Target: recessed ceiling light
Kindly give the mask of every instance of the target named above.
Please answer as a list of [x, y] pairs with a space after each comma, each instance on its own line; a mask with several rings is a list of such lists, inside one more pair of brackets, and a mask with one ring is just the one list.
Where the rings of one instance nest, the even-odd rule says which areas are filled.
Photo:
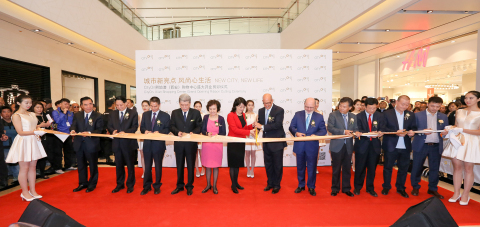
[[338, 53], [340, 53], [340, 51], [335, 52]]
[[464, 13], [469, 13], [469, 11], [464, 11]]
[[387, 32], [388, 32], [391, 30], [389, 29], [384, 30]]
[[35, 29], [32, 31], [37, 32], [41, 32], [43, 31], [39, 29]]
[[432, 10], [428, 10], [427, 13], [432, 13], [433, 11]]
[[96, 52], [89, 52], [92, 54], [96, 54]]
[[399, 75], [394, 75], [397, 76]]
[[455, 43], [455, 40], [452, 40], [451, 43]]
[[360, 42], [357, 42], [357, 44], [360, 44]]
[[401, 56], [397, 55], [397, 59], [398, 58]]
[[111, 59], [107, 59], [111, 61], [112, 60], [114, 59], [109, 58]]
[[423, 50], [426, 50], [426, 48], [423, 48]]
[[68, 43], [66, 44], [68, 45], [73, 45], [75, 43], [70, 42]]

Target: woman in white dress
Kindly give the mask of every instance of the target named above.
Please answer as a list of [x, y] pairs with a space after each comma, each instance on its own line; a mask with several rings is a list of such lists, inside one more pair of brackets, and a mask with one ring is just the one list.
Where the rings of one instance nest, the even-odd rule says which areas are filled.
[[[453, 197], [449, 199], [449, 202], [455, 202], [460, 198], [460, 205], [467, 205], [470, 199], [469, 194], [474, 182], [474, 173], [473, 171], [474, 165], [480, 163], [480, 92], [476, 91], [470, 91], [465, 96], [465, 102], [467, 106], [465, 109], [460, 109], [456, 111], [456, 123], [454, 128], [447, 129], [447, 131], [452, 131], [456, 134], [461, 133], [465, 139], [465, 144], [457, 149], [452, 146], [447, 146], [443, 152], [443, 156], [452, 158], [452, 161], [454, 169], [453, 173], [454, 191]], [[459, 192], [462, 184], [462, 179], [464, 182], [464, 190], [462, 194]]]
[[[256, 151], [260, 148], [254, 143], [246, 143], [245, 152], [245, 159], [247, 170], [247, 177], [254, 178], [254, 169], [256, 161]], [[254, 111], [254, 101], [252, 100], [248, 100], [247, 103], [245, 116], [246, 118], [246, 125], [250, 125], [258, 121], [258, 116]], [[250, 135], [249, 139], [254, 139], [254, 137]]]
[[[143, 151], [143, 143], [144, 143], [142, 139], [140, 139], [139, 138], [138, 143], [139, 149], [138, 147], [139, 155], [139, 159], [141, 163], [143, 169], [142, 178], [144, 178], [145, 167]], [[143, 112], [149, 111], [150, 110], [149, 101], [147, 100], [143, 100], [141, 104], [141, 105]], [[143, 114], [138, 114], [138, 124], [139, 126], [137, 131], [136, 134], [141, 134], [140, 129], [140, 127], [142, 119]]]
[[30, 96], [26, 95], [20, 95], [15, 100], [16, 107], [15, 108], [17, 111], [13, 114], [12, 119], [13, 123], [18, 134], [15, 138], [12, 144], [6, 160], [7, 163], [19, 163], [20, 169], [18, 178], [22, 191], [21, 196], [22, 200], [31, 201], [35, 199], [43, 198], [35, 191], [36, 171], [36, 165], [38, 160], [47, 156], [39, 138], [46, 132], [36, 131], [37, 127], [49, 127], [51, 123], [43, 122], [37, 126], [38, 120], [35, 113], [29, 112], [28, 111], [32, 105], [32, 100]]
[[[202, 164], [201, 168], [202, 168], [201, 172], [200, 173], [198, 163], [200, 162], [201, 156], [202, 147], [202, 143], [198, 143], [198, 150], [195, 163], [196, 173], [196, 177], [199, 177], [205, 175], [205, 170]], [[202, 120], [206, 114], [202, 113], [202, 108], [203, 106], [201, 102], [199, 101], [195, 101], [194, 104], [194, 109], [198, 110], [200, 112]]]

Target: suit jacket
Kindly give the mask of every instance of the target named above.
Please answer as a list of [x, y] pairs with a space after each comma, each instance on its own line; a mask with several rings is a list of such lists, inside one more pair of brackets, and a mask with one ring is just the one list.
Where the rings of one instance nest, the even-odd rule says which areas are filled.
[[[124, 120], [120, 124], [120, 116], [119, 110], [115, 110], [110, 113], [109, 116], [108, 126], [107, 127], [110, 133], [112, 133], [116, 130], [117, 132], [134, 133], [138, 130], [138, 116], [137, 112], [127, 108], [124, 116]], [[112, 144], [113, 150], [117, 150], [121, 147], [129, 149], [134, 150], [138, 148], [138, 144], [137, 140], [131, 139], [124, 139], [114, 138]], [[127, 116], [128, 113], [128, 118]]]
[[[313, 112], [310, 119], [308, 130], [306, 128], [306, 112], [303, 110], [295, 113], [295, 114], [290, 124], [289, 130], [295, 138], [297, 132], [303, 133], [307, 136], [315, 135], [319, 136], [323, 136], [327, 134], [327, 132], [324, 119], [322, 115], [316, 112]], [[319, 147], [319, 143], [318, 139], [313, 141], [302, 141], [294, 142], [293, 151], [296, 153], [302, 151], [312, 151], [317, 152]]]
[[[178, 132], [200, 134], [202, 125], [202, 120], [200, 112], [196, 109], [190, 108], [187, 115], [186, 122], [184, 121], [183, 112], [180, 108], [172, 111], [170, 125], [170, 130], [174, 135], [178, 136]], [[185, 149], [189, 150], [198, 149], [198, 142], [174, 142], [174, 151], [179, 151]]]
[[[350, 130], [355, 132], [358, 131], [358, 127], [357, 122], [356, 115], [348, 111], [348, 118], [347, 127], [346, 129], [343, 117], [339, 110], [337, 110], [330, 114], [329, 116], [327, 130], [334, 135], [345, 135], [345, 130]], [[330, 151], [337, 153], [341, 150], [344, 145], [346, 145], [347, 152], [350, 154], [353, 152], [353, 137], [345, 139], [340, 139], [330, 140]], [[345, 142], [346, 139], [346, 144]]]
[[376, 111], [382, 113], [385, 112], [387, 109], [384, 109], [383, 112], [381, 112], [383, 111], [379, 108], [378, 107]]
[[[85, 122], [84, 111], [78, 111], [74, 116], [72, 124], [70, 128], [71, 132], [73, 130], [78, 133], [82, 132], [101, 133], [103, 129], [104, 125], [103, 119], [101, 114], [97, 112], [93, 111], [89, 114], [89, 119], [87, 125]], [[80, 150], [82, 143], [85, 142], [87, 152], [95, 152], [100, 150], [100, 137], [90, 137], [76, 136], [73, 142], [73, 147], [76, 152]]]
[[[228, 136], [243, 138], [247, 138], [250, 134], [250, 130], [252, 130], [254, 126], [250, 125], [245, 125], [243, 128], [239, 118], [235, 112], [230, 112], [227, 117], [227, 121], [229, 125], [229, 131]], [[245, 114], [243, 112], [242, 114], [243, 118], [246, 122]]]
[[[427, 116], [427, 114], [431, 114], [425, 110], [414, 114], [416, 115], [415, 116], [417, 128], [419, 130], [421, 130], [428, 129]], [[412, 147], [414, 152], [422, 151], [421, 150], [425, 142], [427, 135], [423, 134], [415, 134], [413, 141]], [[437, 113], [437, 130], [443, 130], [448, 124], [448, 118], [445, 114], [438, 112]], [[438, 134], [439, 142], [439, 153], [442, 154], [443, 152], [443, 139], [439, 132]], [[444, 122], [440, 123], [440, 120]]]
[[[273, 103], [269, 113], [270, 119], [265, 119], [266, 108], [259, 109], [258, 117], [258, 121], [263, 127], [263, 138], [285, 138], [286, 136], [283, 126], [284, 113], [284, 109], [274, 104]], [[287, 142], [274, 142], [270, 143], [264, 143], [263, 146], [268, 148], [272, 150], [282, 150], [287, 146]], [[267, 124], [264, 123], [268, 120]]]
[[[219, 115], [217, 121], [219, 125], [219, 131], [218, 135], [226, 135], [226, 128], [225, 121], [223, 117]], [[202, 128], [201, 132], [203, 135], [207, 135], [208, 132], [207, 129], [209, 114], [208, 114], [204, 116], [202, 124]]]
[[[377, 154], [381, 154], [381, 143], [379, 138], [372, 138], [372, 141], [369, 137], [364, 137], [360, 139], [356, 138], [355, 141], [355, 152], [363, 153], [367, 152], [370, 144], [372, 144], [374, 150]], [[372, 119], [372, 131], [384, 131], [385, 123], [384, 114], [380, 112], [374, 112]], [[361, 133], [366, 133], [370, 132], [367, 115], [364, 111], [356, 115], [357, 119], [358, 129]]]
[[[386, 121], [385, 125], [384, 132], [395, 132], [399, 130], [399, 127], [397, 119], [395, 107], [394, 109], [390, 109], [384, 112], [385, 121]], [[383, 135], [383, 142], [382, 147], [385, 152], [393, 152], [396, 148], [399, 139], [399, 135]], [[417, 130], [416, 122], [414, 113], [409, 111], [404, 111], [404, 123], [403, 127], [406, 131], [413, 130], [413, 131]], [[404, 138], [406, 150], [410, 152], [412, 149], [411, 142], [411, 138], [407, 134]], [[407, 114], [411, 115], [407, 118]]]
[[[152, 129], [152, 120], [151, 122], [152, 114], [151, 110], [143, 113], [140, 128], [141, 133], [143, 134], [147, 131], [154, 132], [158, 132], [162, 134], [169, 134], [170, 130], [169, 131], [170, 123], [170, 117], [167, 113], [160, 110], [158, 114], [155, 119], [155, 123]], [[144, 140], [143, 150], [148, 151], [155, 151], [153, 150], [165, 151], [166, 149], [165, 141], [151, 140]]]

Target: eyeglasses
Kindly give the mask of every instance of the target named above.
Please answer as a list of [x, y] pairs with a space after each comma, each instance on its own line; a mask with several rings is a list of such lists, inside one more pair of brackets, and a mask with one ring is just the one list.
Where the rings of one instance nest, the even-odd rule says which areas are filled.
[[79, 108], [79, 106], [72, 106], [72, 108]]

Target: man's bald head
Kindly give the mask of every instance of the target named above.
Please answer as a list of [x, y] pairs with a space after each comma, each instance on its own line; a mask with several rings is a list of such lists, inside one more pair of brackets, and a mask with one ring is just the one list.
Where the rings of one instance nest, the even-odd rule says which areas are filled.
[[315, 109], [316, 102], [314, 98], [307, 98], [304, 103], [304, 107], [306, 112], [309, 114], [313, 113]]
[[263, 95], [263, 97], [262, 101], [264, 105], [264, 106], [266, 109], [270, 109], [272, 107], [273, 101], [272, 95], [268, 93], [267, 93]]

